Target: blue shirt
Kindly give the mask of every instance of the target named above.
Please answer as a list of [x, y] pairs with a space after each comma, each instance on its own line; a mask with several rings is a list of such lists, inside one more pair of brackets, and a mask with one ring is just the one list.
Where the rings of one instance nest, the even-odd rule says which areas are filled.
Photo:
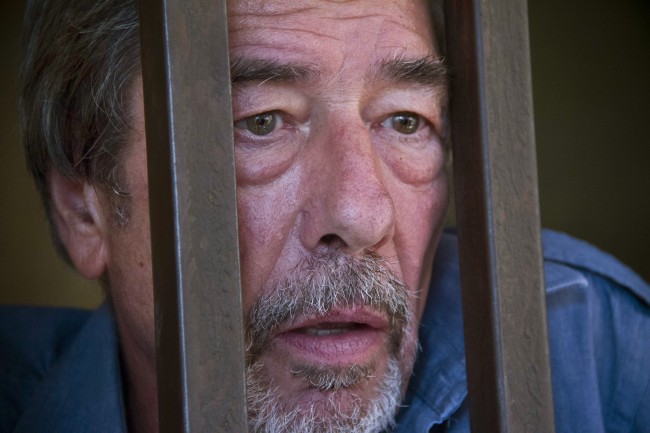
[[[558, 433], [650, 433], [650, 286], [635, 274], [609, 256], [584, 243], [562, 234], [546, 231], [543, 235], [548, 316], [556, 424]], [[126, 432], [118, 346], [114, 320], [108, 305], [94, 312], [20, 307], [0, 307], [0, 433], [9, 432], [25, 433]], [[399, 433], [426, 433], [430, 432], [469, 433], [469, 423], [456, 237], [446, 232], [440, 242], [420, 334], [421, 348], [402, 408], [397, 417]]]

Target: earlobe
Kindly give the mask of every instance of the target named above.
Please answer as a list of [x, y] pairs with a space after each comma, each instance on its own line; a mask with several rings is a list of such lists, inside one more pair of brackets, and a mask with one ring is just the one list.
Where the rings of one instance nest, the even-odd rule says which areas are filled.
[[66, 177], [55, 169], [51, 169], [48, 174], [48, 185], [52, 218], [57, 230], [59, 237], [76, 269], [86, 278], [97, 279], [104, 273], [106, 265], [106, 244], [105, 233], [106, 223], [98, 194], [93, 185], [83, 180]]

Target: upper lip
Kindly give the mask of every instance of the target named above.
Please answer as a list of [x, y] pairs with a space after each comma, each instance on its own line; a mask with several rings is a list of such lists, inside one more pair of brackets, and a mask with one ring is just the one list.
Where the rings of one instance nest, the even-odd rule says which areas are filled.
[[351, 323], [365, 325], [378, 330], [386, 330], [388, 327], [388, 319], [384, 313], [367, 307], [360, 306], [349, 308], [334, 308], [323, 315], [311, 315], [301, 316], [285, 326], [280, 327], [276, 335], [293, 331], [302, 328], [312, 327], [325, 323]]

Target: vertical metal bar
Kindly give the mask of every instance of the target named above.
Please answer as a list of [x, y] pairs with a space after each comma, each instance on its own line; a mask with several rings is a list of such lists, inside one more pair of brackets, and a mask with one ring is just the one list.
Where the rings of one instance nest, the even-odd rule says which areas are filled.
[[470, 412], [473, 431], [522, 433], [531, 432], [554, 432], [554, 424], [540, 236], [526, 0], [449, 0], [446, 6], [447, 47], [453, 76], [451, 110], [457, 211], [458, 215]]
[[145, 103], [154, 280], [160, 432], [247, 432], [244, 372], [243, 321], [240, 285], [229, 66], [225, 1], [209, 0], [140, 0], [143, 77]]

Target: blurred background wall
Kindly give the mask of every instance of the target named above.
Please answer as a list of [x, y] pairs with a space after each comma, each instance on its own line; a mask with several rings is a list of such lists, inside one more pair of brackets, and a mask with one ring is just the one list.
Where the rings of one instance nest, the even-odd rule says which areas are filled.
[[[650, 123], [650, 4], [645, 0], [530, 0], [529, 6], [542, 222], [544, 226], [568, 232], [589, 241], [616, 256], [639, 272], [646, 280], [650, 279], [650, 179], [650, 143], [648, 131]], [[92, 307], [101, 302], [102, 294], [96, 284], [83, 280], [58, 259], [49, 241], [49, 235], [43, 212], [32, 182], [27, 175], [17, 138], [16, 101], [16, 86], [19, 37], [23, 0], [14, 0], [0, 4], [0, 188], [0, 303], [19, 303]]]
[[542, 222], [544, 226], [562, 230], [587, 240], [616, 256], [636, 270], [648, 281], [650, 276], [650, 135], [647, 130], [650, 125], [650, 2], [646, 0], [529, 0], [535, 114]]
[[13, 0], [0, 3], [0, 291], [0, 303], [48, 305], [64, 305], [93, 307], [101, 302], [102, 294], [97, 284], [84, 280], [58, 258], [51, 243], [44, 213], [34, 185], [27, 172], [17, 135], [17, 97], [16, 88], [19, 46], [24, 0]]

